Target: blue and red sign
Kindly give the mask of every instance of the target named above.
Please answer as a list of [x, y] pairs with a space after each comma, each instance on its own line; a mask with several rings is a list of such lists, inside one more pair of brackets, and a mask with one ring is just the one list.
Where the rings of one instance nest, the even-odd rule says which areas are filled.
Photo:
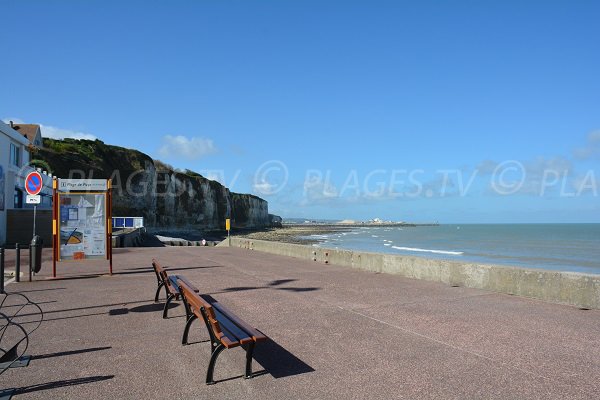
[[38, 195], [41, 191], [43, 187], [43, 182], [41, 174], [37, 171], [33, 171], [26, 176], [25, 183], [25, 189], [29, 195]]

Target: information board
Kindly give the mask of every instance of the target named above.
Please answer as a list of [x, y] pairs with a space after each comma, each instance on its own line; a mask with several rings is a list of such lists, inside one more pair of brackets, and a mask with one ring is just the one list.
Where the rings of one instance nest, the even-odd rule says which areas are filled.
[[107, 257], [107, 238], [106, 234], [107, 206], [106, 193], [95, 193], [90, 192], [86, 193], [58, 193], [59, 203], [59, 260], [69, 260], [102, 259]]

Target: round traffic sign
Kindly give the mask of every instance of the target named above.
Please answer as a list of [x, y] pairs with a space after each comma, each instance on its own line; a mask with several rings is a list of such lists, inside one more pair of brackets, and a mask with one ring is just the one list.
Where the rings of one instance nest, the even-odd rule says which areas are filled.
[[41, 191], [43, 186], [43, 182], [41, 174], [37, 171], [33, 171], [28, 174], [25, 180], [25, 189], [29, 195], [38, 195]]

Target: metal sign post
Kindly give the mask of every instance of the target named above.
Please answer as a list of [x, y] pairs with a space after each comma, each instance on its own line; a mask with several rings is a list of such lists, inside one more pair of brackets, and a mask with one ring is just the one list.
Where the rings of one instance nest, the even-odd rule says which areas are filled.
[[226, 220], [226, 228], [228, 236], [228, 244], [230, 248], [231, 246], [230, 230], [231, 226], [230, 220], [228, 217]]
[[34, 204], [33, 230], [33, 236], [37, 235], [36, 234], [36, 216], [37, 204], [40, 204], [41, 200], [41, 196], [39, 194], [43, 187], [43, 179], [40, 173], [36, 171], [33, 171], [28, 174], [25, 179], [25, 188], [28, 195], [26, 199], [26, 204]]
[[33, 233], [31, 242], [29, 248], [29, 281], [32, 282], [32, 271], [34, 268], [37, 273], [41, 267], [42, 253], [42, 249], [43, 243], [40, 237], [36, 235], [36, 228], [37, 206], [41, 201], [41, 196], [38, 194], [42, 191], [43, 185], [43, 179], [41, 174], [36, 171], [32, 171], [25, 178], [24, 186], [27, 193], [26, 202], [28, 204], [33, 204]]

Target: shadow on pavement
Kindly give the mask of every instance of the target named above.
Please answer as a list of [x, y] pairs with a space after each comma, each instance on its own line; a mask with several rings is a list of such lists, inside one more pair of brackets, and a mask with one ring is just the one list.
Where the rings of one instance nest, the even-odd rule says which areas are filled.
[[[153, 304], [149, 304], [137, 306], [129, 309], [130, 312], [138, 312], [142, 313], [147, 312], [162, 312], [164, 308], [164, 303], [151, 303]], [[170, 310], [177, 307], [179, 303], [170, 303], [168, 309]]]
[[[312, 372], [316, 371], [315, 370], [269, 337], [267, 340], [256, 345], [253, 358], [263, 367], [265, 371], [271, 375], [276, 379], [291, 376]], [[210, 303], [218, 303], [218, 301], [210, 295], [204, 294], [201, 296]], [[262, 371], [254, 372], [253, 376], [263, 375]]]
[[49, 291], [58, 290], [65, 290], [67, 289], [63, 287], [60, 287], [56, 288], [39, 289], [27, 290], [20, 290], [15, 293], [22, 293], [39, 292]]
[[269, 337], [267, 341], [257, 344], [253, 357], [273, 378], [277, 379], [297, 375], [313, 372], [316, 371], [310, 366], [288, 351]]
[[[154, 271], [152, 267], [140, 267], [138, 268], [130, 268], [124, 271], [117, 272], [113, 272], [113, 275], [123, 275], [134, 274], [153, 273]], [[220, 268], [223, 266], [218, 266], [208, 266], [186, 267], [177, 268], [167, 267], [164, 268], [169, 272], [175, 271], [194, 270], [201, 269], [216, 268]]]
[[52, 353], [47, 354], [35, 355], [31, 356], [31, 360], [37, 360], [50, 358], [57, 357], [67, 356], [92, 352], [106, 350], [113, 348], [109, 346], [107, 347], [96, 347], [84, 349], [68, 351]]
[[51, 281], [59, 281], [70, 280], [89, 279], [101, 277], [106, 274], [91, 274], [89, 275], [80, 275], [63, 277], [51, 278], [48, 279]]
[[72, 386], [92, 383], [106, 381], [114, 378], [114, 375], [106, 375], [104, 376], [93, 376], [89, 377], [55, 381], [42, 384], [32, 385], [15, 389], [15, 393], [16, 395], [34, 392], [39, 391], [59, 388]]

